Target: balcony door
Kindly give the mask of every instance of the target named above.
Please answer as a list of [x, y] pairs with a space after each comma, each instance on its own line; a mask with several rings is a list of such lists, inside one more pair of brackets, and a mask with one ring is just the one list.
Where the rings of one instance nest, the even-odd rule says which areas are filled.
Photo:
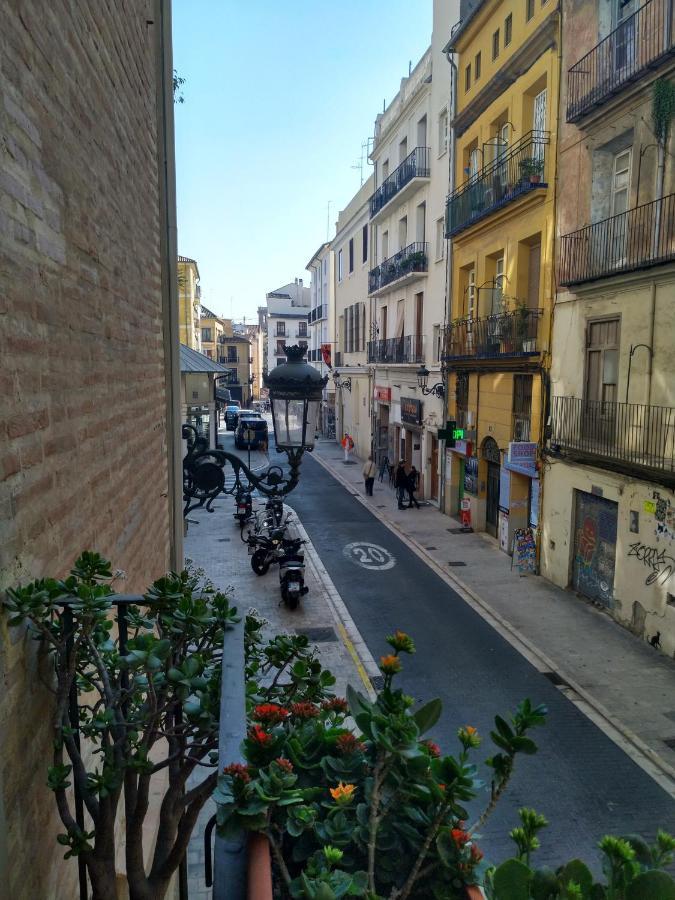
[[614, 268], [620, 268], [625, 265], [628, 240], [628, 216], [623, 214], [628, 212], [630, 197], [630, 182], [632, 162], [632, 147], [614, 155], [613, 161], [610, 209], [611, 220], [608, 224], [609, 259], [610, 265]]
[[636, 19], [634, 15], [638, 5], [636, 0], [615, 0], [615, 19], [616, 25], [614, 41], [614, 70], [613, 77], [621, 79], [628, 76], [635, 66], [636, 58]]
[[533, 122], [534, 140], [532, 146], [532, 153], [534, 158], [543, 161], [544, 153], [543, 133], [546, 129], [547, 107], [547, 88], [535, 95], [533, 107]]
[[582, 435], [594, 444], [600, 453], [604, 447], [609, 451], [614, 443], [615, 418], [617, 394], [620, 329], [620, 318], [590, 321], [587, 325], [586, 372], [583, 412]]

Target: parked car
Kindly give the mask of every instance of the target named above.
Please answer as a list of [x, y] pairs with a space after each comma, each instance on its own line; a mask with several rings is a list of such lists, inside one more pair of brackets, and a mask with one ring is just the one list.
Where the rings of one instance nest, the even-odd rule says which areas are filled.
[[242, 414], [239, 419], [235, 434], [235, 446], [239, 449], [259, 449], [263, 444], [266, 449], [268, 438], [268, 429], [267, 422], [259, 416]]
[[225, 409], [225, 418], [226, 430], [231, 431], [235, 431], [237, 426], [238, 417], [241, 410], [239, 404], [230, 403]]

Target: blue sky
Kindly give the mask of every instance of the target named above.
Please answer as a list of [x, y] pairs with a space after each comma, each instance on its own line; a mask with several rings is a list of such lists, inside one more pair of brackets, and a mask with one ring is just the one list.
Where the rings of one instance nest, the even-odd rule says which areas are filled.
[[361, 156], [361, 144], [372, 134], [375, 116], [394, 96], [411, 60], [413, 67], [431, 40], [432, 0], [285, 0], [251, 0], [241, 3], [219, 0], [173, 0], [174, 66], [185, 79], [184, 104], [175, 106], [179, 253], [199, 261], [203, 302], [218, 314], [253, 319], [267, 292], [297, 277], [310, 278], [304, 266], [326, 236], [327, 204], [331, 201], [331, 237], [337, 213], [360, 187], [359, 171], [351, 168]]

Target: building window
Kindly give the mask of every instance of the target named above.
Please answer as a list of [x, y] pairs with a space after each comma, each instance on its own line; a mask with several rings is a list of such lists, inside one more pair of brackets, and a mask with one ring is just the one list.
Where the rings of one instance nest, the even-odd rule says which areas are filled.
[[440, 362], [441, 358], [441, 330], [440, 325], [436, 324], [432, 328], [433, 334], [433, 358], [436, 363]]
[[492, 59], [495, 60], [499, 56], [500, 48], [500, 33], [498, 28], [493, 34], [492, 39]]
[[465, 91], [469, 92], [471, 85], [471, 63], [465, 67]]
[[276, 334], [279, 336], [285, 336], [286, 334], [285, 322], [277, 322]]
[[349, 273], [352, 273], [354, 269], [354, 243], [353, 238], [351, 238], [348, 245], [349, 263]]
[[504, 47], [510, 45], [512, 38], [512, 14], [510, 14], [505, 18], [504, 29]]
[[362, 231], [362, 262], [365, 263], [367, 262], [368, 254], [368, 225], [364, 225]]
[[474, 62], [474, 75], [475, 81], [478, 81], [481, 75], [481, 65], [482, 61], [480, 52], [476, 54]]
[[530, 21], [534, 16], [535, 6], [534, 0], [526, 0], [526, 21]]
[[467, 293], [467, 318], [471, 320], [475, 318], [476, 314], [476, 277], [475, 268], [472, 268], [469, 272], [468, 276]]
[[307, 323], [303, 321], [301, 321], [298, 325], [298, 330], [299, 336], [307, 337]]
[[436, 260], [439, 261], [444, 258], [445, 245], [444, 226], [444, 218], [442, 217], [436, 221]]
[[338, 279], [340, 282], [343, 278], [343, 251], [341, 248], [338, 253]]
[[610, 403], [617, 401], [618, 366], [620, 342], [620, 318], [614, 318], [587, 322], [586, 345], [586, 370], [584, 399], [596, 403]]
[[515, 374], [513, 384], [512, 431], [512, 440], [517, 442], [530, 441], [530, 431], [532, 396], [532, 375]]
[[201, 330], [201, 337], [202, 341], [210, 342], [212, 339], [212, 329], [209, 327], [203, 327]]
[[447, 110], [443, 110], [439, 115], [438, 130], [438, 134], [439, 156], [440, 156], [447, 152], [448, 146], [448, 114]]
[[237, 347], [228, 347], [227, 350], [228, 358], [228, 362], [238, 362], [237, 353]]

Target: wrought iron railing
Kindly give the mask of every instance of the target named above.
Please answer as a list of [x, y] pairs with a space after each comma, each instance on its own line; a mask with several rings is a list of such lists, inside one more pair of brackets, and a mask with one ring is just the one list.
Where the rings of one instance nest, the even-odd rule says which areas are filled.
[[504, 153], [497, 146], [494, 151], [501, 154], [449, 195], [446, 206], [446, 237], [451, 237], [508, 203], [533, 190], [547, 187], [546, 176], [546, 147], [549, 142], [549, 131], [531, 131]]
[[369, 293], [373, 293], [392, 283], [413, 273], [425, 273], [428, 268], [428, 244], [424, 242], [416, 242], [410, 244], [385, 260], [378, 266], [369, 272]]
[[321, 304], [311, 310], [310, 317], [310, 323], [321, 319], [327, 317], [327, 313], [328, 309], [327, 304]]
[[675, 259], [675, 193], [580, 229], [561, 238], [560, 266], [559, 279], [562, 285], [571, 285], [653, 266]]
[[550, 446], [552, 450], [582, 453], [608, 463], [624, 463], [675, 475], [675, 408], [631, 403], [594, 401], [564, 396], [554, 396], [551, 405], [551, 429]]
[[531, 416], [523, 413], [513, 413], [512, 418], [512, 440], [515, 442], [530, 442]]
[[375, 215], [404, 187], [415, 177], [430, 177], [430, 147], [416, 147], [403, 161], [392, 174], [388, 176], [370, 198], [370, 218]]
[[525, 356], [537, 353], [541, 349], [538, 345], [538, 331], [542, 310], [525, 308], [510, 312], [497, 314], [478, 319], [465, 318], [452, 323], [447, 330], [446, 359], [477, 358], [494, 358], [510, 356]]
[[368, 363], [389, 363], [393, 364], [420, 363], [424, 362], [424, 335], [406, 335], [399, 338], [383, 339], [367, 342]]
[[604, 102], [612, 95], [634, 80], [664, 56], [675, 49], [672, 0], [649, 0], [633, 14], [620, 23], [618, 27], [568, 70], [567, 122], [574, 122]]

